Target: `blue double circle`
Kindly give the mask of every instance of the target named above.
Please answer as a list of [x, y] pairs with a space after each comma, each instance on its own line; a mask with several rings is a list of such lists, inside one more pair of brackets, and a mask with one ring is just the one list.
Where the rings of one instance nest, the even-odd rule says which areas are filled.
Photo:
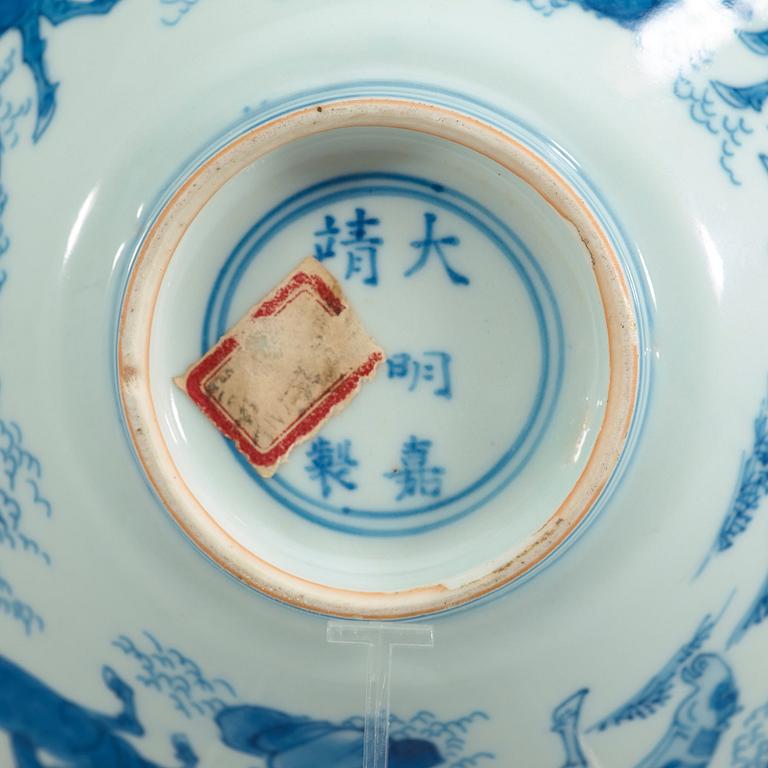
[[327, 499], [314, 498], [277, 474], [268, 480], [261, 477], [230, 442], [229, 447], [240, 465], [268, 495], [302, 518], [339, 532], [367, 536], [390, 537], [423, 533], [447, 525], [467, 516], [494, 498], [520, 474], [534, 453], [550, 422], [560, 391], [564, 367], [564, 335], [557, 301], [543, 270], [519, 236], [501, 220], [478, 202], [460, 192], [422, 178], [383, 172], [371, 172], [336, 177], [310, 186], [289, 197], [264, 214], [249, 230], [232, 251], [218, 274], [209, 297], [202, 330], [201, 348], [204, 353], [221, 337], [237, 318], [231, 316], [232, 303], [243, 276], [269, 243], [287, 227], [306, 216], [335, 203], [368, 197], [398, 197], [420, 201], [453, 214], [475, 228], [503, 254], [517, 274], [528, 296], [537, 326], [541, 362], [534, 399], [523, 426], [502, 454], [485, 472], [459, 491], [421, 506], [398, 509], [368, 509], [331, 504]]

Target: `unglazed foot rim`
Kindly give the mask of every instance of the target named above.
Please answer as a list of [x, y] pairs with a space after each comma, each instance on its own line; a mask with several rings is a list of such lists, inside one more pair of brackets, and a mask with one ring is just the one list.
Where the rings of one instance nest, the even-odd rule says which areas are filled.
[[[302, 609], [342, 617], [389, 619], [413, 617], [459, 607], [517, 580], [555, 552], [577, 529], [606, 487], [624, 451], [637, 400], [639, 364], [638, 329], [628, 282], [611, 241], [581, 197], [550, 164], [517, 140], [482, 121], [448, 109], [416, 101], [392, 99], [360, 99], [324, 103], [288, 114], [253, 128], [224, 147], [190, 174], [158, 215], [137, 250], [121, 310], [117, 358], [119, 390], [128, 430], [140, 463], [162, 503], [196, 546], [228, 573], [266, 595]], [[175, 463], [161, 431], [151, 390], [149, 352], [156, 305], [166, 271], [184, 234], [206, 204], [224, 184], [257, 159], [289, 143], [315, 134], [351, 127], [395, 128], [418, 132], [460, 145], [493, 160], [536, 190], [577, 232], [589, 254], [605, 318], [610, 373], [604, 416], [590, 456], [566, 499], [524, 545], [507, 551], [503, 565], [496, 564], [468, 579], [396, 591], [357, 591], [317, 583], [280, 568], [251, 551], [222, 528], [192, 492]]]

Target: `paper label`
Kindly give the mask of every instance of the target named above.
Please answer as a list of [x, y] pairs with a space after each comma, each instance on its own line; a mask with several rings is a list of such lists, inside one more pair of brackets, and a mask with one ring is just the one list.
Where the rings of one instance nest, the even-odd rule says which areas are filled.
[[336, 279], [313, 258], [307, 258], [262, 301], [255, 306], [176, 382], [221, 432], [234, 441], [238, 448], [262, 476], [269, 477], [293, 448], [313, 435], [333, 413], [339, 410], [356, 395], [363, 380], [373, 375], [385, 355], [367, 334], [355, 312], [350, 308]]

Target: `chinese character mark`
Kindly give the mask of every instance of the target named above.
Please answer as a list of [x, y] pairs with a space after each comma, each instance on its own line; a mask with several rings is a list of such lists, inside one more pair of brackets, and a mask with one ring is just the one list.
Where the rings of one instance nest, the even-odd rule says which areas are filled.
[[400, 501], [406, 497], [421, 496], [436, 498], [442, 494], [442, 479], [446, 470], [442, 467], [428, 465], [429, 452], [433, 442], [429, 440], [421, 439], [411, 436], [402, 447], [401, 454], [401, 466], [384, 475], [396, 483], [401, 487], [395, 500]]
[[449, 353], [442, 351], [428, 351], [423, 353], [423, 359], [419, 361], [408, 353], [398, 353], [390, 356], [386, 361], [388, 379], [410, 379], [407, 391], [414, 391], [421, 381], [430, 382], [435, 382], [434, 395], [448, 399], [452, 399], [451, 373], [450, 369], [452, 357]]
[[337, 484], [347, 490], [355, 490], [358, 486], [349, 479], [348, 475], [351, 469], [358, 466], [358, 462], [351, 457], [351, 443], [348, 439], [335, 445], [323, 437], [314, 440], [306, 454], [310, 462], [305, 468], [311, 480], [319, 481], [323, 498], [328, 498], [333, 490], [333, 483]]
[[450, 265], [444, 251], [444, 246], [456, 246], [460, 244], [460, 239], [454, 235], [438, 238], [434, 234], [435, 224], [437, 220], [437, 215], [427, 211], [424, 215], [425, 229], [424, 239], [411, 241], [411, 246], [421, 251], [417, 260], [404, 274], [405, 277], [410, 277], [415, 273], [421, 270], [428, 262], [430, 254], [434, 252], [442, 264], [452, 283], [459, 285], [467, 285], [471, 282], [466, 276], [459, 273]]
[[348, 238], [342, 241], [342, 245], [347, 246], [347, 267], [345, 276], [347, 280], [357, 274], [364, 275], [362, 282], [367, 285], [378, 286], [378, 248], [383, 242], [382, 237], [372, 236], [369, 232], [369, 228], [377, 227], [380, 223], [380, 219], [368, 216], [364, 208], [355, 208], [355, 217], [345, 223], [348, 230]]
[[320, 242], [314, 244], [314, 253], [316, 260], [321, 261], [335, 257], [335, 249], [336, 237], [340, 231], [336, 225], [335, 218], [329, 214], [324, 217], [324, 228], [314, 232], [314, 236], [318, 238], [322, 238]]

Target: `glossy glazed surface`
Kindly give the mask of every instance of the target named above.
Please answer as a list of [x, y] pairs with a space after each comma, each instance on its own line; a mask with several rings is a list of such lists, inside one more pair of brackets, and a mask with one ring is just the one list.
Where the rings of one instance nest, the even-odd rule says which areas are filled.
[[[57, 3], [7, 2], [0, 11], [3, 254], [0, 263], [0, 763], [31, 768], [52, 758], [62, 765], [183, 765], [358, 768], [362, 763], [366, 676], [365, 648], [327, 642], [326, 620], [271, 601], [222, 572], [191, 546], [153, 494], [124, 432], [116, 378], [116, 345], [121, 301], [139, 241], [177, 183], [214, 149], [275, 110], [291, 111], [306, 102], [381, 95], [417, 99], [526, 127], [533, 149], [582, 184], [626, 248], [644, 367], [642, 417], [609, 494], [550, 565], [487, 601], [433, 618], [434, 647], [394, 649], [389, 764], [394, 768], [497, 766], [755, 766], [768, 748], [766, 496], [766, 275], [764, 211], [768, 196], [768, 138], [764, 113], [768, 16], [758, 5], [682, 2], [498, 0], [405, 3], [205, 0]], [[208, 300], [225, 328], [286, 270], [245, 274], [225, 310], [212, 291], [217, 274], [271, 206], [340, 173], [308, 147], [303, 179], [275, 173], [268, 195], [252, 186], [246, 207], [235, 186], [208, 238], [185, 244], [189, 264], [209, 257], [205, 273], [178, 273], [178, 286], [197, 298], [194, 307], [169, 291], [160, 298], [165, 321], [152, 353], [171, 375], [200, 352]], [[356, 192], [341, 203], [321, 201], [287, 239], [322, 248], [363, 207], [366, 217], [401, 223], [365, 236], [394, 240], [412, 229], [398, 253], [401, 274], [416, 266], [425, 241], [454, 237], [481, 245], [483, 237], [455, 219], [430, 219], [403, 195], [382, 199]], [[489, 209], [499, 197], [474, 162], [434, 163], [422, 146], [411, 161], [403, 144], [397, 157], [340, 169], [341, 173], [398, 173], [444, 185]], [[413, 397], [459, 410], [460, 359], [469, 342], [450, 349], [423, 324], [420, 337], [387, 350], [426, 365], [422, 352], [451, 354], [453, 398], [437, 396], [443, 382], [382, 379], [402, 415]], [[285, 482], [326, 502], [345, 490], [335, 479], [326, 499], [308, 458], [286, 470]], [[451, 468], [450, 432], [428, 435], [419, 427], [412, 436], [432, 442], [428, 467]], [[547, 241], [532, 212], [524, 241], [553, 258], [567, 238]], [[460, 245], [444, 241], [444, 254], [455, 275], [473, 279]], [[262, 492], [221, 443], [221, 465], [253, 493]], [[307, 525], [321, 537], [328, 528], [284, 509], [288, 527]], [[395, 461], [411, 434], [407, 425], [388, 445]], [[460, 287], [427, 250], [426, 268]], [[383, 270], [378, 288], [349, 278], [353, 291], [386, 291]], [[376, 472], [377, 495], [398, 488]], [[170, 414], [175, 404], [169, 385], [158, 392]], [[365, 439], [351, 434], [329, 433], [331, 443]], [[491, 358], [480, 344], [476, 364], [486, 368]], [[418, 536], [403, 540], [419, 562]], [[177, 425], [196, 429], [180, 409]], [[357, 536], [343, 553], [354, 560]], [[347, 273], [344, 250], [334, 267]], [[199, 475], [192, 452], [187, 473]]]

